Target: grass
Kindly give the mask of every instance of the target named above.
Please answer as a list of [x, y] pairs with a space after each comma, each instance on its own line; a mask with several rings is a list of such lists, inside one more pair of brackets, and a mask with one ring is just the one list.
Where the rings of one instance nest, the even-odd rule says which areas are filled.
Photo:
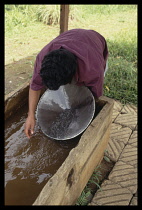
[[[98, 190], [102, 191], [101, 184], [102, 182], [105, 178], [105, 176], [103, 172], [108, 173], [110, 169], [106, 168], [103, 167], [101, 163], [99, 163], [101, 164], [97, 166], [94, 170], [94, 171], [85, 187], [82, 192], [78, 199], [77, 198], [76, 205], [79, 206], [85, 206], [89, 204], [92, 199], [92, 198], [97, 190]], [[107, 162], [111, 162], [109, 158], [105, 155], [104, 155], [103, 159]]]
[[[31, 55], [36, 54], [48, 43], [53, 39], [59, 34], [59, 29], [56, 25], [55, 27], [51, 26], [47, 26], [39, 22], [34, 22], [31, 26], [25, 27], [23, 27], [19, 29], [16, 26], [12, 32], [8, 31], [6, 34], [5, 45], [5, 64], [8, 64], [14, 62], [12, 61], [17, 61]], [[35, 60], [35, 55], [34, 58]]]
[[[136, 5], [95, 5], [94, 7], [89, 5], [88, 7], [83, 7], [82, 10], [87, 11], [80, 14], [84, 14], [81, 19], [80, 28], [86, 28], [95, 30], [100, 33], [106, 38], [109, 51], [109, 70], [106, 75], [104, 83], [104, 95], [115, 99], [120, 100], [121, 103], [125, 104], [127, 103], [137, 105], [137, 9]], [[79, 27], [76, 21], [75, 24], [71, 24], [69, 28]]]
[[[70, 5], [70, 12], [68, 29], [77, 28], [83, 28], [96, 30], [104, 36], [107, 42], [109, 53], [109, 69], [106, 75], [104, 83], [104, 95], [118, 100], [124, 104], [128, 103], [137, 105], [137, 5], [110, 5]], [[5, 20], [5, 60], [6, 64], [34, 54], [39, 52], [44, 46], [59, 34], [59, 5], [24, 5], [18, 6], [10, 5], [6, 5]]]
[[99, 178], [103, 176], [102, 175], [99, 169], [100, 169], [100, 165], [96, 167], [94, 171], [87, 184], [83, 190], [81, 194], [77, 200], [76, 203], [77, 206], [83, 206], [87, 205], [89, 201], [88, 197], [91, 195], [92, 195], [93, 191], [91, 187], [90, 186], [91, 184], [95, 184], [101, 191], [101, 188], [99, 182], [100, 182]]

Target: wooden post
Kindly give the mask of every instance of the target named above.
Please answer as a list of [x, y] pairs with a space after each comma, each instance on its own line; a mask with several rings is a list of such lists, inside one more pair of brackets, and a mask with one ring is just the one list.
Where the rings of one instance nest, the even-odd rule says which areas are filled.
[[66, 4], [60, 6], [60, 34], [63, 33], [63, 32], [68, 30], [68, 23], [69, 9], [69, 5], [64, 5]]

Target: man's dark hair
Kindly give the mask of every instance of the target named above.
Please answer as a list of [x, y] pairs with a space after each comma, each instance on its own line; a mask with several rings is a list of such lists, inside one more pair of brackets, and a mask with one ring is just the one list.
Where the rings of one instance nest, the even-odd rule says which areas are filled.
[[62, 85], [64, 85], [68, 83], [71, 83], [73, 77], [76, 71], [77, 67], [77, 61], [76, 56], [72, 53], [65, 49], [61, 48], [61, 49], [54, 50], [48, 53], [44, 58], [42, 62], [40, 73], [40, 75], [45, 86], [51, 90], [56, 90]]

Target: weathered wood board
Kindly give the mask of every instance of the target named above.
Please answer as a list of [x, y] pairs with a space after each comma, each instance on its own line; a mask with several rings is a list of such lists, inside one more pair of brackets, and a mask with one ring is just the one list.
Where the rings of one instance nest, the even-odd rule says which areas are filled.
[[107, 146], [110, 134], [110, 128], [112, 121], [113, 100], [103, 96], [100, 99], [100, 103], [105, 103], [105, 105], [97, 116], [92, 122], [83, 134], [78, 144], [75, 148], [71, 150], [68, 156], [64, 162], [55, 174], [49, 180], [42, 190], [38, 197], [32, 205], [74, 205], [88, 181], [92, 174], [95, 168], [103, 158], [104, 152]]
[[[18, 109], [27, 103], [28, 106], [29, 87], [30, 81], [28, 82], [26, 82], [16, 89], [10, 93], [6, 95], [5, 96], [5, 120], [7, 119], [14, 114], [15, 114]], [[43, 88], [41, 92], [41, 96], [44, 93], [45, 89]]]
[[5, 96], [5, 120], [7, 119], [13, 114], [21, 107], [26, 103], [28, 103], [28, 98], [29, 86], [29, 82], [27, 82], [23, 84], [22, 83], [21, 87], [18, 88], [12, 92]]

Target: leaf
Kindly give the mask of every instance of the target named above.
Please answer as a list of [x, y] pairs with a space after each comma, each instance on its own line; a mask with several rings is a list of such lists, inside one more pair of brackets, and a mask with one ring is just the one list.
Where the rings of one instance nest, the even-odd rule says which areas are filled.
[[104, 160], [107, 160], [105, 161], [110, 162], [110, 159], [106, 156], [104, 156]]
[[100, 185], [96, 182], [95, 181], [91, 181], [100, 189], [101, 189]]
[[108, 86], [105, 86], [105, 87], [109, 92], [110, 88], [109, 90]]
[[76, 205], [86, 205], [87, 203], [87, 199], [86, 198], [88, 193], [86, 193], [83, 191], [77, 201]]
[[23, 77], [19, 77], [21, 79], [25, 79]]

